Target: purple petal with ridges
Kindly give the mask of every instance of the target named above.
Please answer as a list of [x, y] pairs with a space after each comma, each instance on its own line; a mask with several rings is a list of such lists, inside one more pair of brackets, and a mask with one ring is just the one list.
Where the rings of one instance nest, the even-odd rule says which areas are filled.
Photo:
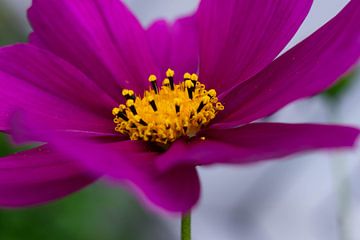
[[324, 90], [329, 87], [356, 63], [360, 55], [360, 32], [359, 28], [360, 8], [360, 1], [352, 1], [335, 17], [312, 35], [280, 57], [276, 60], [264, 70], [246, 82], [237, 86], [230, 92], [219, 97], [225, 106], [225, 110], [219, 114], [215, 121], [220, 123], [213, 127], [227, 128], [241, 125], [269, 115], [275, 112], [289, 103], [298, 99], [314, 95]]
[[42, 146], [37, 148], [19, 153], [9, 156], [0, 158], [0, 207], [23, 207], [40, 204], [64, 197], [85, 187], [97, 179], [76, 163], [72, 161], [62, 157], [53, 151], [47, 146]]
[[[0, 71], [6, 73], [31, 85], [41, 90], [63, 99], [64, 101], [80, 107], [101, 116], [108, 116], [112, 108], [118, 104], [115, 100], [108, 96], [106, 92], [99, 88], [81, 72], [68, 63], [47, 51], [28, 44], [18, 44], [16, 45], [0, 48]], [[16, 92], [16, 88], [12, 91]]]
[[151, 25], [147, 30], [147, 38], [151, 48], [152, 54], [156, 63], [160, 70], [160, 73], [164, 74], [169, 67], [170, 67], [171, 47], [172, 38], [169, 23], [165, 20], [158, 20]]
[[[111, 113], [109, 113], [108, 119], [104, 116], [100, 116], [81, 108], [81, 106], [76, 106], [37, 87], [36, 86], [25, 81], [6, 74], [0, 71], [0, 101], [2, 104], [0, 110], [0, 130], [9, 130], [11, 127], [10, 117], [15, 113], [20, 113], [26, 116], [28, 120], [34, 123], [38, 123], [39, 127], [46, 124], [54, 129], [79, 130], [106, 133], [113, 133], [113, 125], [111, 119]], [[16, 129], [17, 131], [21, 131], [21, 129]]]
[[280, 53], [296, 32], [308, 13], [312, 4], [312, 0], [305, 0], [301, 1], [295, 0], [284, 1], [280, 0], [230, 0], [226, 1], [222, 0], [202, 0], [198, 12], [198, 16], [200, 40], [200, 73], [201, 81], [206, 82], [210, 88], [214, 88], [221, 92], [230, 88], [236, 84], [247, 80], [265, 67]]
[[121, 183], [131, 182], [140, 192], [139, 197], [145, 196], [142, 200], [149, 203], [171, 212], [185, 212], [191, 209], [195, 205], [199, 198], [200, 190], [200, 185], [197, 173], [195, 167], [182, 167], [173, 169], [166, 173], [158, 171], [155, 165], [155, 159], [158, 155], [141, 142], [137, 141], [104, 141], [104, 139], [97, 137], [90, 138], [81, 134], [59, 131], [45, 131], [32, 125], [22, 117], [17, 120], [15, 125], [24, 131], [18, 133], [17, 137], [30, 139], [48, 143], [66, 156], [77, 160], [96, 174], [103, 175], [113, 178]]
[[196, 170], [192, 167], [176, 168], [164, 173], [159, 172], [154, 164], [157, 154], [151, 152], [142, 146], [142, 143], [131, 141], [116, 142], [104, 144], [71, 138], [72, 139], [60, 138], [57, 136], [55, 141], [49, 141], [66, 154], [77, 159], [94, 171], [98, 171], [121, 182], [128, 181], [135, 185], [145, 197], [145, 202], [149, 202], [156, 205], [161, 208], [173, 212], [185, 212], [191, 209], [198, 200], [200, 189], [199, 179]]
[[148, 39], [157, 63], [161, 70], [161, 73], [164, 74], [168, 68], [172, 68], [175, 72], [175, 78], [180, 82], [183, 78], [184, 73], [188, 72], [193, 73], [197, 73], [199, 60], [198, 34], [195, 15], [191, 15], [191, 16], [178, 19], [175, 23], [171, 25], [164, 20], [157, 21], [152, 24], [147, 31]]
[[277, 158], [281, 158], [295, 153], [312, 150], [341, 148], [353, 146], [360, 133], [358, 129], [343, 126], [312, 124], [292, 124], [270, 123], [253, 123], [239, 128], [231, 129], [209, 129], [202, 134], [206, 139], [205, 141], [198, 139], [187, 144], [182, 141], [178, 141], [171, 147], [169, 151], [157, 159], [157, 164], [159, 168], [165, 171], [172, 168], [180, 166], [190, 166], [216, 164], [222, 163], [229, 164], [247, 164]]
[[77, 67], [96, 82], [101, 87], [110, 93], [114, 97], [118, 97], [122, 87], [127, 88], [132, 88], [136, 91], [142, 91], [148, 84], [147, 79], [149, 74], [158, 71], [154, 63], [147, 43], [145, 31], [137, 20], [122, 2], [118, 0], [87, 0], [83, 1], [63, 0], [34, 0], [31, 8], [28, 13], [29, 19], [38, 40], [51, 51], [65, 59]]

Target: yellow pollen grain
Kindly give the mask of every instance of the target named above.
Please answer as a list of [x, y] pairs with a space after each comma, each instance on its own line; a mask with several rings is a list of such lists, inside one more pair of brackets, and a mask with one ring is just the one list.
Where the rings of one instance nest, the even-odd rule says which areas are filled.
[[129, 90], [127, 89], [123, 89], [122, 94], [124, 96], [128, 95], [129, 94]]
[[154, 75], [150, 75], [149, 77], [149, 81], [152, 82], [157, 80], [157, 77]]
[[135, 105], [135, 104], [134, 100], [130, 99], [126, 101], [126, 106], [130, 107], [134, 105]]
[[184, 75], [184, 79], [191, 79], [191, 77], [190, 73], [185, 73]]
[[191, 76], [191, 80], [196, 81], [198, 81], [198, 75], [196, 74], [192, 74]]
[[168, 69], [166, 73], [166, 76], [169, 77], [174, 77], [175, 72], [171, 69]]
[[[135, 94], [132, 90], [124, 89], [121, 94], [127, 99], [125, 105], [121, 104], [112, 110], [112, 114], [114, 115], [115, 131], [129, 136], [130, 140], [140, 140], [165, 144], [170, 143], [181, 137], [194, 137], [200, 130], [208, 125], [211, 120], [215, 118], [218, 112], [223, 110], [224, 106], [218, 101], [217, 95], [214, 89], [207, 90], [204, 84], [200, 83], [198, 74], [184, 73], [184, 82], [173, 84], [169, 78], [173, 81], [174, 72], [171, 68], [166, 73], [166, 77], [163, 81], [163, 86], [157, 92], [151, 88], [145, 91], [142, 98], [138, 94], [135, 98]], [[158, 79], [155, 75], [150, 75], [149, 80], [151, 84]], [[201, 137], [200, 140], [205, 140], [205, 137]], [[128, 96], [133, 96], [130, 100]]]
[[165, 80], [164, 78], [163, 85], [165, 86], [170, 84], [170, 81], [167, 77]]

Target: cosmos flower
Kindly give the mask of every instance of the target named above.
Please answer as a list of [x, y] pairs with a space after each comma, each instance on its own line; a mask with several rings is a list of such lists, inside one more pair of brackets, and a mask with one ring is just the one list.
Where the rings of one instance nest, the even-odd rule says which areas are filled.
[[329, 87], [355, 64], [360, 54], [360, 34], [358, 20], [360, 16], [360, 1], [353, 0], [334, 18], [309, 37], [284, 54], [278, 56], [297, 31], [310, 10], [312, 0], [289, 0], [285, 1], [261, 0], [202, 0], [196, 13], [171, 23], [159, 19], [145, 30], [120, 0], [34, 0], [28, 14], [33, 30], [27, 43], [0, 48], [0, 130], [10, 134], [17, 142], [32, 141], [43, 143], [39, 147], [0, 159], [0, 207], [20, 207], [47, 202], [67, 195], [84, 187], [102, 177], [131, 187], [144, 202], [170, 212], [186, 212], [196, 204], [200, 195], [200, 185], [196, 167], [215, 164], [245, 164], [283, 157], [303, 151], [352, 147], [360, 131], [350, 127], [332, 125], [267, 123], [259, 120], [270, 115], [293, 101], [314, 95]]

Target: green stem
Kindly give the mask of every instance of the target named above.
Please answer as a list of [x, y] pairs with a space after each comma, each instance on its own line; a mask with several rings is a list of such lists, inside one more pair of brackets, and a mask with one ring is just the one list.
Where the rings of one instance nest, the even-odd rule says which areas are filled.
[[191, 240], [191, 213], [187, 213], [182, 215], [181, 224], [181, 240]]

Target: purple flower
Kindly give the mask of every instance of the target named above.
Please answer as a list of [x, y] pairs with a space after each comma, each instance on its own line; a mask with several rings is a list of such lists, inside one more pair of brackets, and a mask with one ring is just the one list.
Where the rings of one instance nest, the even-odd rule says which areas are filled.
[[118, 0], [34, 0], [28, 14], [33, 30], [29, 43], [0, 48], [0, 130], [9, 133], [18, 141], [34, 141], [46, 143], [37, 148], [0, 159], [0, 205], [4, 207], [17, 207], [38, 204], [62, 197], [82, 188], [103, 176], [130, 186], [149, 203], [171, 212], [185, 212], [192, 208], [199, 199], [200, 185], [196, 167], [214, 164], [245, 164], [282, 157], [309, 150], [352, 147], [360, 131], [350, 127], [313, 124], [292, 124], [253, 122], [268, 116], [294, 100], [315, 95], [329, 87], [356, 62], [360, 54], [360, 34], [358, 21], [360, 17], [360, 1], [353, 0], [334, 18], [309, 37], [286, 53], [276, 58], [294, 35], [310, 10], [313, 1], [305, 0], [272, 1], [268, 0], [202, 0], [196, 13], [170, 24], [163, 20], [157, 21], [147, 29], [143, 28], [129, 10]]

